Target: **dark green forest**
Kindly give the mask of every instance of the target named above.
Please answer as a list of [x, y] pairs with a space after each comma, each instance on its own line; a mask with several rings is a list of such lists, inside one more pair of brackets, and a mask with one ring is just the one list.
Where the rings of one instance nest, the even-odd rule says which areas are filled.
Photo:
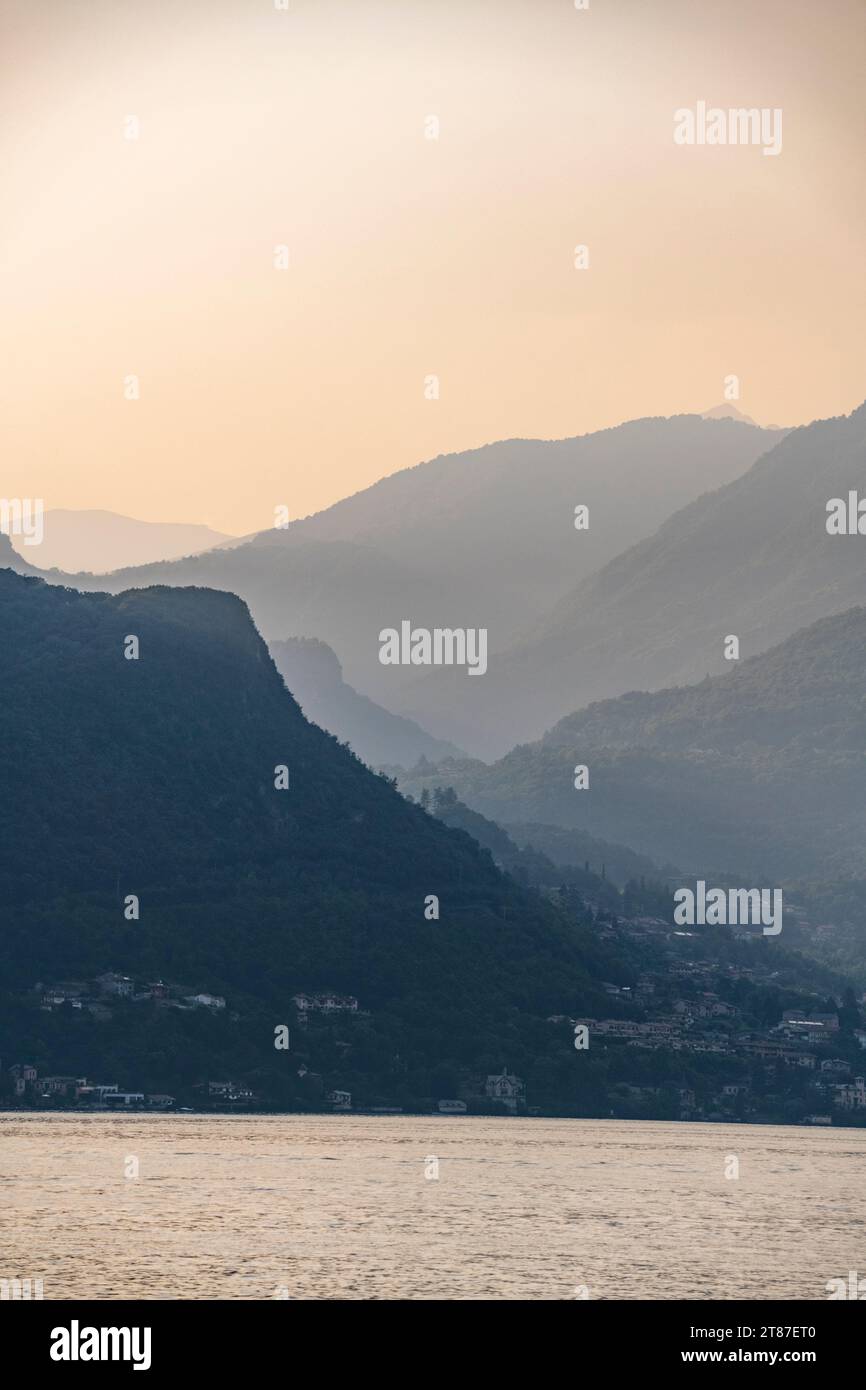
[[[263, 1107], [325, 1109], [331, 1089], [349, 1089], [355, 1106], [426, 1110], [440, 1098], [465, 1096], [470, 1113], [496, 1112], [484, 1095], [485, 1076], [506, 1066], [522, 1078], [530, 1111], [566, 1115], [638, 1114], [677, 1117], [691, 1092], [710, 1108], [722, 1081], [745, 1077], [765, 1116], [796, 1119], [813, 1103], [807, 1076], [780, 1066], [771, 1077], [740, 1055], [603, 1046], [579, 1056], [570, 1019], [648, 1020], [665, 1010], [699, 1008], [704, 997], [732, 1004], [738, 1032], [775, 1027], [785, 1009], [842, 997], [844, 976], [761, 940], [745, 944], [717, 931], [680, 942], [674, 970], [667, 940], [628, 931], [629, 919], [669, 920], [671, 899], [665, 882], [639, 872], [619, 887], [600, 864], [561, 862], [468, 807], [446, 784], [412, 802], [332, 736], [304, 719], [239, 598], [198, 588], [134, 590], [120, 595], [84, 594], [0, 569], [0, 688], [3, 692], [4, 756], [0, 773], [0, 1101], [11, 1101], [10, 1064], [27, 1062], [42, 1075], [72, 1075], [134, 1091], [170, 1093], [182, 1104], [207, 1108], [209, 1082], [230, 1080]], [[328, 990], [358, 1001], [352, 1010], [300, 1014], [293, 997]], [[129, 978], [130, 996], [100, 995], [97, 980], [110, 971]], [[856, 1062], [854, 1004], [835, 1049]], [[217, 1009], [188, 1002], [202, 992], [225, 1000]], [[653, 1003], [638, 993], [648, 976], [656, 980]], [[290, 1047], [275, 1048], [275, 1029], [289, 1029]], [[620, 868], [647, 862], [618, 849]], [[80, 1006], [61, 996], [76, 981]], [[19, 1103], [41, 1104], [37, 1087]]]
[[[0, 641], [5, 745], [0, 792], [0, 891], [3, 903], [3, 1059], [27, 1052], [59, 1072], [122, 1064], [125, 1084], [157, 1088], [231, 1068], [233, 1072], [291, 1065], [273, 1051], [273, 1027], [293, 1022], [292, 994], [329, 988], [355, 995], [365, 1016], [354, 1021], [350, 1060], [327, 1071], [332, 1086], [351, 1071], [370, 1090], [407, 1067], [427, 1078], [439, 1069], [499, 1067], [505, 1060], [554, 1053], [542, 1021], [550, 1013], [591, 1008], [600, 996], [599, 981], [622, 969], [584, 923], [503, 875], [475, 841], [411, 804], [331, 736], [305, 721], [238, 598], [213, 591], [164, 589], [84, 595], [0, 570]], [[101, 1026], [74, 1016], [60, 1029], [57, 1015], [36, 1010], [34, 984], [92, 977], [110, 969], [147, 981], [159, 977], [227, 997], [225, 1020], [142, 1007]], [[130, 893], [139, 899], [139, 919], [128, 921], [124, 906]], [[275, 768], [288, 767], [289, 789], [275, 789]], [[425, 899], [439, 898], [439, 920], [425, 918]], [[138, 660], [123, 656], [128, 636], [139, 639]]]

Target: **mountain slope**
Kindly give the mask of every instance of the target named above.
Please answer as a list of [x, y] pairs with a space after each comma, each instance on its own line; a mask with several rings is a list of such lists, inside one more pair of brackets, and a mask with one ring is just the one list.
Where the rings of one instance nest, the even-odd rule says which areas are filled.
[[431, 722], [436, 709], [454, 707], [453, 673], [437, 673], [416, 690], [406, 709], [434, 732], [446, 731], [463, 745], [495, 754], [519, 739], [538, 736], [571, 709], [634, 689], [650, 690], [691, 681], [725, 669], [724, 642], [730, 633], [739, 637], [742, 658], [763, 651], [807, 624], [860, 603], [866, 590], [866, 540], [860, 536], [830, 536], [826, 529], [828, 499], [866, 490], [866, 404], [849, 415], [792, 431], [738, 480], [695, 501], [665, 522], [654, 535], [613, 559], [559, 602], [543, 624], [490, 666], [484, 680], [460, 684], [462, 719], [445, 725]]
[[531, 849], [542, 854], [559, 866], [581, 868], [597, 874], [622, 888], [629, 882], [646, 878], [654, 880], [668, 880], [682, 874], [671, 865], [660, 865], [623, 845], [591, 836], [584, 831], [535, 822], [517, 822], [503, 826], [513, 841], [522, 849]]
[[741, 411], [730, 403], [724, 403], [716, 406], [702, 413], [702, 419], [731, 419], [755, 426], [757, 422], [750, 416]]
[[[157, 1087], [171, 1065], [192, 1083], [205, 1049], [211, 1076], [245, 1061], [279, 1077], [289, 1062], [274, 1051], [274, 1025], [294, 1021], [293, 993], [328, 987], [353, 993], [368, 1012], [349, 1035], [353, 1061], [341, 1063], [334, 1032], [301, 1046], [317, 1070], [337, 1085], [350, 1071], [361, 1092], [385, 1085], [397, 1056], [414, 1070], [413, 1094], [437, 1066], [501, 1066], [502, 1050], [543, 1072], [547, 1033], [537, 1024], [548, 1012], [588, 1005], [613, 967], [593, 936], [502, 875], [468, 835], [446, 829], [301, 715], [241, 602], [233, 596], [189, 588], [86, 595], [0, 570], [0, 683], [4, 692], [6, 751], [0, 770], [0, 899], [3, 903], [3, 987], [22, 997], [38, 981], [91, 978], [111, 968], [143, 980], [180, 981], [227, 997], [232, 1013], [213, 1025], [143, 1005], [129, 1026], [111, 1023], [101, 1056], [121, 1057], [128, 1080]], [[14, 1037], [0, 1029], [4, 1052], [23, 1046], [67, 1074], [89, 1054], [77, 1050], [76, 1017], [57, 1035], [53, 1016], [34, 1014]], [[190, 1054], [164, 1055], [167, 1019], [172, 1030], [189, 1029]], [[274, 777], [281, 764], [289, 769], [289, 790], [276, 790]], [[440, 919], [424, 918], [429, 894], [440, 899]], [[127, 919], [124, 908], [133, 893], [140, 901], [140, 917]], [[130, 637], [139, 639], [139, 659], [125, 660]]]
[[422, 757], [435, 761], [450, 756], [459, 756], [459, 750], [447, 742], [435, 739], [414, 722], [392, 713], [361, 694], [344, 682], [338, 657], [326, 644], [311, 638], [295, 638], [268, 644], [275, 664], [307, 717], [350, 745], [356, 755], [374, 769], [389, 764], [413, 765]]
[[[121, 571], [100, 579], [81, 574], [55, 577], [81, 588], [112, 591], [163, 584], [205, 586], [235, 592], [249, 604], [256, 623], [269, 641], [295, 635], [319, 638], [339, 652], [349, 682], [401, 714], [411, 714], [418, 671], [380, 664], [378, 632], [407, 618], [421, 627], [486, 627], [491, 653], [500, 654], [581, 577], [652, 531], [680, 505], [741, 475], [780, 436], [735, 421], [680, 417], [636, 421], [581, 438], [558, 441], [514, 440], [431, 461], [398, 473], [312, 517], [264, 533], [234, 550], [219, 549], [195, 558]], [[575, 507], [589, 506], [589, 529], [575, 530]], [[436, 714], [459, 716], [462, 690], [455, 692], [452, 708]]]
[[227, 542], [231, 543], [231, 538], [204, 525], [146, 522], [104, 510], [74, 510], [56, 508], [45, 511], [43, 521], [44, 536], [38, 546], [29, 546], [16, 536], [13, 543], [15, 548], [26, 560], [43, 570], [54, 568], [72, 572], [83, 571], [99, 574], [125, 567], [153, 563], [196, 554]]
[[[520, 746], [491, 766], [466, 761], [447, 763], [428, 775], [407, 774], [405, 787], [416, 794], [426, 785], [448, 783], [471, 806], [505, 825], [518, 820], [538, 820], [622, 842], [660, 862], [673, 862], [689, 873], [747, 874], [765, 883], [826, 872], [849, 877], [866, 877], [866, 608], [856, 608], [814, 624], [770, 651], [692, 687], [626, 695], [592, 705], [560, 721], [539, 743]], [[590, 789], [575, 791], [572, 776], [578, 763], [589, 767]]]
[[[577, 832], [550, 826], [503, 827], [460, 802], [451, 788], [436, 788], [427, 801], [432, 813], [447, 825], [464, 830], [483, 847], [489, 850], [498, 865], [521, 882], [548, 889], [565, 885], [577, 888], [595, 903], [615, 912], [622, 908], [618, 889], [645, 875], [655, 882], [665, 877], [653, 863], [622, 847], [594, 840]], [[560, 859], [549, 854], [542, 844], [564, 851]]]

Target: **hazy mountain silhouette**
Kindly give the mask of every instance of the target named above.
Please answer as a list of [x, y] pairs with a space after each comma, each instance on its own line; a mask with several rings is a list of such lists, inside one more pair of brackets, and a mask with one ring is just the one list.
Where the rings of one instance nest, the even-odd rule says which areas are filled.
[[435, 739], [414, 722], [390, 712], [355, 690], [343, 680], [342, 669], [334, 650], [312, 637], [270, 642], [270, 650], [277, 667], [307, 718], [349, 744], [354, 752], [370, 766], [377, 769], [387, 764], [413, 765], [421, 757], [436, 761], [449, 756], [460, 756], [460, 750], [445, 741]]
[[[742, 474], [778, 437], [733, 421], [706, 421], [695, 415], [641, 420], [580, 438], [558, 441], [508, 441], [434, 460], [400, 472], [310, 518], [264, 533], [238, 548], [214, 550], [199, 557], [120, 571], [98, 579], [83, 574], [47, 577], [85, 589], [121, 590], [158, 584], [206, 586], [238, 593], [249, 605], [258, 626], [269, 641], [299, 635], [319, 638], [339, 653], [348, 682], [410, 717], [418, 669], [380, 665], [378, 632], [407, 618], [420, 627], [486, 627], [492, 656], [501, 652], [581, 578], [652, 530], [683, 503]], [[575, 530], [575, 506], [590, 507], [590, 529]]]
[[732, 419], [758, 428], [756, 421], [750, 416], [741, 411], [731, 403], [727, 402], [701, 413], [703, 419]]
[[19, 554], [13, 547], [11, 539], [7, 534], [0, 532], [0, 568], [8, 568], [18, 574], [43, 578], [51, 582], [50, 576], [45, 575], [27, 559], [28, 552], [32, 552], [37, 547], [23, 547], [23, 553]]
[[[866, 611], [860, 607], [820, 621], [771, 649], [695, 686], [629, 694], [592, 705], [560, 721], [540, 742], [520, 746], [491, 766], [469, 761], [448, 763], [426, 775], [411, 772], [400, 780], [416, 795], [428, 786], [447, 783], [471, 806], [507, 827], [517, 821], [541, 821], [625, 843], [659, 863], [672, 862], [691, 872], [763, 875], [761, 882], [812, 875], [866, 876], [866, 799], [863, 792], [866, 746]], [[575, 790], [573, 773], [578, 764], [589, 768], [589, 790]], [[539, 847], [556, 858], [556, 844], [535, 840]]]
[[[468, 807], [458, 799], [450, 787], [435, 790], [427, 803], [432, 813], [450, 827], [464, 830], [493, 856], [494, 862], [519, 881], [547, 891], [565, 886], [575, 888], [606, 910], [616, 913], [622, 909], [622, 900], [615, 883], [622, 885], [648, 870], [656, 883], [661, 876], [655, 865], [625, 850], [623, 855], [631, 858], [631, 871], [621, 877], [610, 874], [608, 862], [602, 857], [590, 863], [588, 855], [579, 860], [574, 857], [575, 843], [583, 837], [587, 849], [590, 843], [589, 837], [551, 827], [534, 827], [536, 838], [521, 842], [517, 835]], [[564, 862], [557, 862], [538, 846], [538, 837], [550, 841], [557, 834], [568, 856]], [[619, 867], [624, 867], [625, 859], [617, 855], [615, 847], [605, 845], [612, 850]], [[591, 842], [595, 851], [601, 848], [599, 842]]]
[[105, 510], [48, 509], [43, 515], [43, 540], [36, 546], [25, 545], [19, 536], [12, 537], [13, 547], [31, 564], [43, 570], [57, 568], [66, 571], [88, 571], [99, 574], [125, 567], [142, 565], [196, 554], [221, 544], [231, 543], [232, 538], [203, 525], [175, 523], [155, 523], [138, 520]]
[[667, 880], [676, 871], [673, 865], [659, 864], [623, 845], [596, 837], [573, 827], [558, 826], [536, 822], [513, 822], [503, 826], [513, 841], [522, 849], [532, 849], [544, 855], [558, 865], [569, 867], [588, 867], [590, 872], [622, 887], [631, 880], [637, 880], [643, 877], [656, 880]]
[[866, 591], [866, 537], [828, 535], [826, 502], [858, 488], [866, 492], [866, 405], [851, 414], [793, 430], [741, 478], [695, 501], [668, 519], [654, 535], [616, 557], [573, 589], [514, 649], [491, 663], [484, 678], [466, 682], [443, 670], [425, 675], [404, 707], [432, 731], [483, 755], [495, 755], [521, 739], [537, 737], [571, 709], [633, 689], [651, 690], [691, 681], [726, 668], [724, 646], [727, 635], [739, 636], [741, 658], [761, 652], [817, 619], [859, 604]]
[[[0, 678], [4, 692], [4, 757], [0, 766], [0, 891], [3, 913], [4, 990], [30, 994], [35, 980], [88, 978], [108, 968], [143, 978], [188, 981], [227, 996], [235, 1017], [215, 1022], [146, 1007], [100, 1034], [97, 1057], [140, 1085], [196, 1080], [244, 1060], [294, 1095], [296, 1062], [274, 1052], [274, 1024], [293, 1020], [292, 993], [326, 986], [353, 993], [365, 1009], [347, 1061], [329, 1033], [302, 1043], [313, 1067], [364, 1095], [383, 1087], [427, 1096], [435, 1068], [501, 1065], [502, 1048], [536, 1074], [540, 1096], [574, 1090], [573, 1067], [561, 1082], [543, 1081], [548, 1051], [568, 1057], [569, 1038], [556, 1040], [538, 1019], [603, 998], [598, 981], [617, 968], [592, 934], [507, 878], [467, 834], [447, 829], [305, 718], [286, 687], [240, 599], [193, 588], [86, 594], [0, 570]], [[80, 1056], [75, 1023], [38, 1013], [22, 1017], [29, 1046], [56, 1065]], [[126, 895], [140, 898], [140, 920], [125, 920]], [[440, 918], [424, 917], [429, 894], [439, 896]], [[139, 660], [123, 656], [131, 635], [139, 638]], [[275, 789], [275, 771], [289, 769], [288, 790]]]

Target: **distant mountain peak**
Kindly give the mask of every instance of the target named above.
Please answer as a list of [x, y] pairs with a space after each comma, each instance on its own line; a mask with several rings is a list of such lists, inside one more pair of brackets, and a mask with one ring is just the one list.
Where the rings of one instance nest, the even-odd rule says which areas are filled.
[[9, 535], [4, 532], [0, 531], [0, 568], [7, 568], [21, 574], [38, 575], [39, 571], [28, 563], [26, 559], [26, 550], [24, 556], [18, 554], [13, 545]]
[[40, 545], [29, 548], [16, 536], [12, 545], [26, 561], [44, 571], [59, 569], [67, 573], [85, 572], [103, 574], [125, 567], [169, 561], [205, 552], [217, 546], [231, 546], [236, 540], [203, 524], [168, 522], [164, 523], [143, 521], [105, 509], [82, 509], [54, 508], [44, 512], [44, 534]]
[[708, 419], [732, 419], [762, 429], [752, 417], [742, 412], [729, 402], [725, 402], [701, 413], [701, 418]]

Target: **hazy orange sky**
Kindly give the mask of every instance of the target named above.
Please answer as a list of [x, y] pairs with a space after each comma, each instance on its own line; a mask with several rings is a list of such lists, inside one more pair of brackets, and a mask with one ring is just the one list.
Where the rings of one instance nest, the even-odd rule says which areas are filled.
[[[740, 407], [763, 423], [791, 424], [849, 411], [864, 398], [864, 74], [866, 7], [862, 0], [597, 0], [582, 12], [569, 0], [295, 0], [284, 13], [269, 0], [0, 0], [3, 350], [0, 390], [1, 494], [44, 498], [46, 507], [106, 507], [145, 519], [199, 521], [237, 534], [268, 526], [281, 503], [299, 517], [418, 460], [509, 436], [571, 436], [641, 415], [703, 410], [721, 401], [727, 374], [741, 378]], [[705, 99], [710, 105], [783, 108], [783, 150], [776, 158], [753, 147], [678, 147], [673, 140], [673, 112]], [[274, 270], [274, 246], [289, 246], [289, 270]], [[589, 270], [574, 270], [575, 245], [589, 246]], [[123, 399], [127, 375], [139, 376], [140, 400]], [[425, 377], [439, 376], [440, 399], [424, 399]], [[127, 116], [140, 120], [139, 139], [123, 138]], [[424, 138], [429, 115], [440, 120], [439, 140]]]

